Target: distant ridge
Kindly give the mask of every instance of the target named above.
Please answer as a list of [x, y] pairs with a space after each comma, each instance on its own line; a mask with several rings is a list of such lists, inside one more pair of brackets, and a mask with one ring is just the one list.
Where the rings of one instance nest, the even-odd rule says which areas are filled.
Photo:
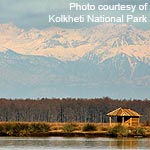
[[125, 25], [104, 24], [94, 27], [82, 29], [71, 29], [51, 28], [43, 30], [32, 29], [28, 31], [19, 28], [12, 24], [1, 24], [0, 27], [0, 85], [0, 96], [3, 97], [14, 98], [19, 97], [23, 98], [30, 97], [36, 98], [45, 97], [82, 97], [84, 98], [108, 96], [114, 98], [140, 98], [138, 99], [150, 98], [149, 92], [150, 88], [150, 31], [143, 31], [129, 25]]

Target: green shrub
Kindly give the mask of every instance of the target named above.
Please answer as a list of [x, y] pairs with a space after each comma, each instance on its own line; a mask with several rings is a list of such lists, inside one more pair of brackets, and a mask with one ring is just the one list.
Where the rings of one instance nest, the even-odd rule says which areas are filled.
[[14, 124], [10, 123], [5, 123], [7, 124], [3, 124], [3, 133], [8, 135], [11, 136], [13, 135], [14, 131]]
[[111, 128], [108, 129], [108, 134], [115, 137], [123, 137], [128, 136], [129, 132], [128, 134], [128, 129], [125, 127], [121, 125], [116, 125], [118, 126], [115, 126]]
[[32, 123], [30, 124], [29, 125], [29, 132], [32, 133], [36, 133], [40, 132], [38, 133], [43, 132], [41, 133], [46, 132], [50, 131], [50, 127], [49, 124], [43, 123]]
[[2, 124], [0, 124], [0, 134], [3, 134], [4, 132], [4, 128]]
[[44, 133], [50, 131], [50, 127], [49, 124], [45, 123], [24, 123], [14, 122], [10, 122], [8, 123], [4, 123], [0, 124], [0, 133], [1, 135], [16, 136], [26, 136], [31, 134], [32, 133]]
[[15, 122], [16, 123], [13, 122], [9, 122], [11, 123], [4, 123], [0, 125], [0, 132], [2, 135], [17, 136], [24, 136], [28, 134], [29, 133], [28, 130], [28, 124], [23, 123], [19, 123]]
[[133, 135], [140, 136], [144, 136], [145, 134], [145, 130], [143, 128], [139, 127], [138, 127], [134, 129], [133, 129], [131, 133]]
[[29, 134], [29, 130], [27, 129], [29, 129], [29, 125], [26, 123], [14, 123], [13, 126], [13, 135], [18, 136], [25, 136]]
[[82, 130], [85, 131], [97, 131], [97, 129], [95, 125], [93, 124], [88, 124], [84, 125]]
[[76, 125], [74, 124], [65, 124], [62, 129], [64, 131], [62, 132], [67, 132], [67, 133], [75, 131], [76, 127]]

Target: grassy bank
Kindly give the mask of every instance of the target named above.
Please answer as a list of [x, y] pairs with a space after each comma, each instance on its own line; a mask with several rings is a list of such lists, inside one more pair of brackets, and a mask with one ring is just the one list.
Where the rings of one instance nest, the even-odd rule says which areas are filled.
[[111, 127], [107, 124], [95, 123], [55, 123], [35, 122], [1, 122], [0, 125], [0, 136], [19, 136], [17, 137], [26, 136], [60, 136], [69, 137], [67, 136], [76, 137], [104, 137], [108, 136], [113, 137], [127, 137], [129, 136], [136, 137], [134, 136], [150, 137], [150, 126], [134, 127], [124, 127], [119, 125], [117, 126]]

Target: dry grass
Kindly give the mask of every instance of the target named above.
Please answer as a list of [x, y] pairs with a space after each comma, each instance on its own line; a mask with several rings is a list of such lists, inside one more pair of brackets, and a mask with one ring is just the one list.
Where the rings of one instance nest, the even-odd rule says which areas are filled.
[[[0, 125], [4, 125], [12, 123], [11, 124], [21, 123], [19, 124], [27, 124], [29, 125], [35, 123], [44, 123], [49, 125], [52, 132], [53, 131], [62, 131], [62, 130], [64, 126], [64, 125], [68, 124], [72, 124], [76, 126], [76, 131], [82, 131], [83, 127], [87, 124], [89, 123], [72, 122], [67, 122], [63, 123], [57, 122], [50, 123], [52, 122], [47, 123], [49, 122], [0, 122]], [[95, 123], [91, 123], [96, 126], [97, 130], [97, 131], [101, 132], [99, 131], [107, 131], [107, 129], [109, 126], [109, 124]]]
[[50, 125], [48, 123], [42, 122], [1, 122], [0, 125], [0, 135], [5, 136], [28, 136], [32, 134], [41, 133], [46, 133], [50, 131], [51, 129], [50, 130]]
[[[87, 124], [89, 123], [83, 123], [71, 122], [59, 123], [55, 122], [57, 123], [49, 123], [50, 127], [51, 127], [51, 131], [62, 131], [63, 127], [67, 124], [72, 124], [76, 126], [76, 131], [82, 131], [83, 127]], [[104, 124], [100, 123], [91, 123], [96, 126], [97, 130], [97, 132], [106, 131], [107, 131], [107, 130], [109, 126], [109, 124], [106, 124], [102, 123]]]
[[[89, 123], [85, 123], [71, 122], [67, 122], [63, 123], [55, 122], [51, 123], [53, 122], [0, 122], [0, 126], [5, 126], [6, 124], [6, 126], [10, 124], [13, 125], [14, 123], [14, 125], [18, 123], [21, 125], [25, 125], [38, 124], [45, 124], [49, 126], [50, 128], [49, 132], [50, 131], [56, 133], [56, 132], [59, 133], [63, 132], [63, 127], [68, 124], [73, 124], [75, 126], [75, 130], [73, 132], [77, 133], [78, 132], [83, 133], [83, 127]], [[107, 132], [110, 127], [108, 123], [91, 123], [96, 126], [97, 131], [91, 131], [94, 133], [107, 133]], [[150, 135], [150, 126], [141, 126], [145, 131], [146, 135]]]
[[[76, 126], [76, 130], [73, 132], [83, 132], [82, 130], [85, 125], [89, 123], [83, 123], [71, 122], [67, 122], [65, 123], [49, 123], [51, 127], [51, 131], [62, 132], [63, 126], [67, 124], [75, 124]], [[94, 124], [96, 127], [97, 129], [98, 130], [93, 132], [106, 133], [110, 127], [108, 123], [91, 123]], [[150, 126], [142, 126], [144, 125], [140, 126], [145, 130], [146, 135], [150, 135]], [[135, 128], [137, 127], [130, 127], [134, 129]]]

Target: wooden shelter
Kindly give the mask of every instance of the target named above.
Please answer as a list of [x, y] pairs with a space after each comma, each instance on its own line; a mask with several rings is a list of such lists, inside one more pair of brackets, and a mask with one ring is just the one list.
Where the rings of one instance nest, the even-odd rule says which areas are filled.
[[112, 117], [117, 117], [117, 123], [119, 123], [126, 126], [137, 126], [139, 125], [140, 117], [141, 115], [138, 113], [130, 109], [126, 109], [126, 108], [124, 109], [120, 107], [120, 108], [117, 109], [113, 111], [108, 113], [107, 116], [109, 116], [109, 122], [111, 127], [112, 123]]

